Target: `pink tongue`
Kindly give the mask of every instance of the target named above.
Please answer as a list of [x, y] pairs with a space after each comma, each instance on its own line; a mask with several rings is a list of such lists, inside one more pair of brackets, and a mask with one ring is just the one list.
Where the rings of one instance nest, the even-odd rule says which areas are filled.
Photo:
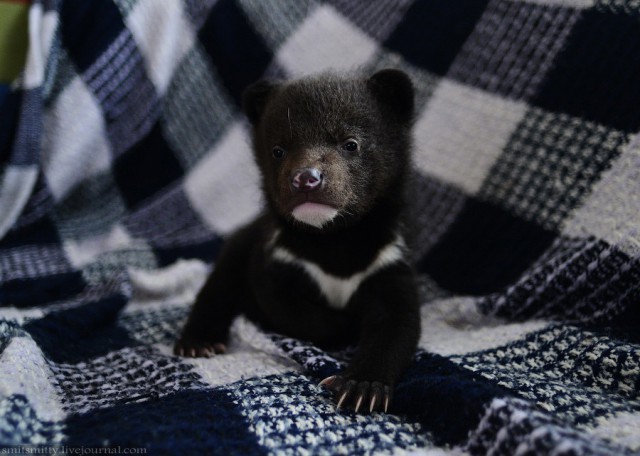
[[323, 225], [328, 222], [336, 216], [338, 211], [334, 208], [330, 206], [322, 204], [309, 202], [304, 202], [293, 209], [292, 214], [295, 219], [299, 221], [319, 228]]

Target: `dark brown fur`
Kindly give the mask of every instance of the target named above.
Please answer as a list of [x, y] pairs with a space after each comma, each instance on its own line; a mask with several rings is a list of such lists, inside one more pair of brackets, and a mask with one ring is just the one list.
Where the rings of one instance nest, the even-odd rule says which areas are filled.
[[[269, 329], [326, 346], [358, 341], [358, 349], [346, 372], [321, 382], [336, 393], [336, 400], [340, 406], [349, 404], [358, 410], [364, 402], [368, 410], [387, 410], [393, 386], [412, 357], [419, 335], [418, 300], [413, 269], [403, 258], [382, 268], [363, 281], [342, 309], [332, 307], [310, 276], [298, 265], [273, 260], [275, 248], [285, 249], [298, 259], [311, 262], [331, 276], [347, 278], [366, 269], [381, 251], [402, 233], [403, 224], [401, 218], [410, 159], [410, 133], [413, 111], [413, 89], [407, 76], [398, 70], [383, 70], [368, 78], [326, 74], [286, 83], [258, 82], [246, 91], [244, 109], [254, 128], [254, 153], [260, 172], [268, 211], [228, 239], [211, 276], [199, 294], [175, 352], [185, 356], [207, 356], [224, 351], [231, 319], [241, 312]], [[313, 226], [292, 216], [292, 210], [307, 201], [328, 205], [337, 211], [337, 216], [320, 226]], [[311, 169], [321, 177], [321, 184], [312, 191], [301, 191], [292, 183], [301, 170]], [[357, 150], [348, 150], [350, 140], [357, 143]], [[285, 153], [274, 153], [274, 147]]]

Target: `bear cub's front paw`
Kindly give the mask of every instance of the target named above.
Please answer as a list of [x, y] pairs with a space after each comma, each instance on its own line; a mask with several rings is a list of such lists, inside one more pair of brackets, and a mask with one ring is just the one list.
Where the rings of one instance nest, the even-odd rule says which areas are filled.
[[173, 351], [175, 355], [179, 356], [196, 358], [201, 357], [209, 358], [216, 355], [225, 353], [227, 349], [225, 344], [220, 342], [214, 342], [198, 340], [187, 338], [181, 338], [175, 345]]
[[333, 375], [322, 380], [320, 384], [334, 393], [334, 399], [337, 405], [337, 409], [347, 406], [351, 406], [357, 414], [363, 405], [366, 405], [361, 411], [366, 412], [383, 411], [387, 413], [391, 399], [391, 388], [389, 385], [376, 381], [371, 382], [358, 380], [339, 375]]

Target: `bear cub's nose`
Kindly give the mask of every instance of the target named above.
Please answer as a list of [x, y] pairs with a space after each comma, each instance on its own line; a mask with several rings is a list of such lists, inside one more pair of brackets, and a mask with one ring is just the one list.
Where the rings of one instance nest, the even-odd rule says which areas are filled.
[[303, 169], [298, 169], [293, 172], [291, 180], [291, 186], [294, 191], [306, 193], [315, 191], [321, 188], [323, 177], [322, 173], [318, 169], [312, 168], [301, 168]]

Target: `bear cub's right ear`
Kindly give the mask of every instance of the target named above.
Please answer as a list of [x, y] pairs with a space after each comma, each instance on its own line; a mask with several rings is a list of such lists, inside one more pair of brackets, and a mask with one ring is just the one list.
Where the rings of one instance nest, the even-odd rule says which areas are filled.
[[367, 82], [367, 84], [374, 96], [386, 112], [404, 123], [411, 123], [414, 113], [414, 90], [412, 82], [408, 75], [404, 72], [400, 70], [391, 68], [379, 71], [371, 76]]
[[245, 89], [242, 96], [242, 104], [243, 110], [250, 121], [254, 125], [258, 122], [262, 115], [270, 96], [278, 85], [279, 84], [266, 80], [261, 80], [252, 84]]

